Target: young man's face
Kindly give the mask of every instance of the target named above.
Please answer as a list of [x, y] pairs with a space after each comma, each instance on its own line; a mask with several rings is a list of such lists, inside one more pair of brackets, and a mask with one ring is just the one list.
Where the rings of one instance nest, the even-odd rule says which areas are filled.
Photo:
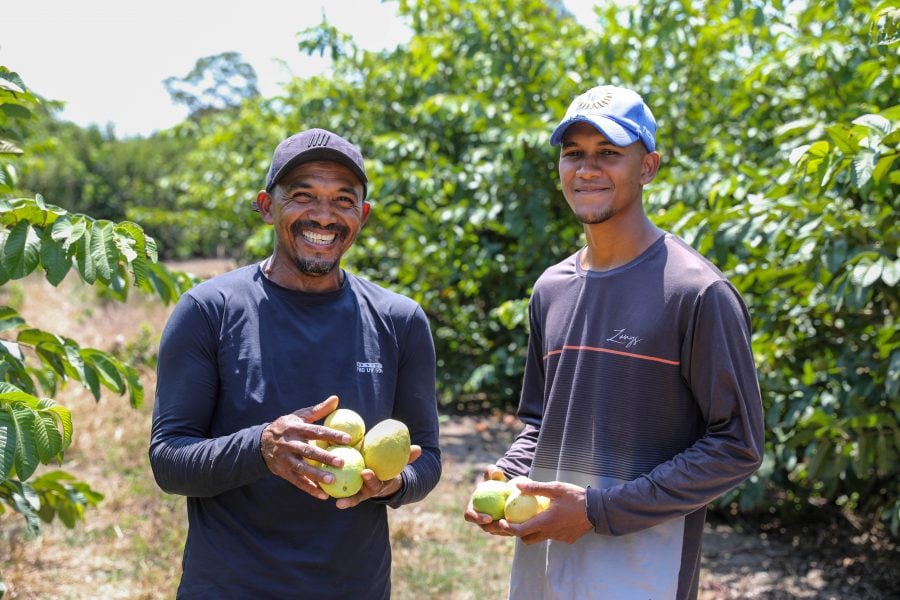
[[258, 202], [263, 218], [275, 228], [276, 248], [272, 267], [283, 277], [286, 273], [299, 284], [305, 282], [316, 289], [334, 289], [340, 285], [339, 266], [341, 257], [352, 245], [369, 215], [370, 206], [363, 198], [363, 186], [353, 172], [339, 162], [315, 161], [298, 165], [281, 178], [271, 194], [259, 193]]
[[659, 156], [656, 152], [648, 153], [640, 141], [625, 147], [615, 146], [591, 124], [577, 121], [567, 128], [563, 137], [559, 165], [560, 182], [564, 196], [578, 219], [586, 225], [603, 223], [620, 215], [642, 214], [642, 187], [654, 178], [659, 162]]

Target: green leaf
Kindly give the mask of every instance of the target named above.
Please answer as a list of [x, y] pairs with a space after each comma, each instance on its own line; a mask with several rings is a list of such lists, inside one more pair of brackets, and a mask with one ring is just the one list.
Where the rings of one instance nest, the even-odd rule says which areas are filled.
[[87, 283], [92, 284], [97, 280], [97, 275], [91, 252], [93, 245], [91, 241], [91, 231], [86, 228], [82, 236], [74, 242], [75, 251], [74, 256], [76, 263], [76, 267], [82, 278]]
[[67, 251], [72, 245], [82, 238], [87, 230], [87, 226], [86, 221], [83, 217], [73, 220], [68, 216], [64, 216], [55, 221], [51, 228], [51, 238], [62, 244]]
[[3, 250], [3, 266], [12, 279], [19, 279], [31, 273], [38, 266], [40, 259], [40, 240], [29, 221], [20, 221], [11, 229]]
[[23, 481], [10, 480], [5, 483], [13, 488], [12, 499], [13, 508], [25, 518], [27, 531], [31, 535], [37, 535], [40, 530], [40, 522], [36, 512], [39, 508], [40, 504], [39, 498], [28, 484]]
[[861, 188], [867, 184], [872, 177], [875, 167], [875, 153], [872, 151], [864, 151], [855, 155], [852, 160], [853, 167], [852, 172], [853, 181], [857, 188]]
[[12, 417], [12, 425], [15, 430], [16, 442], [15, 469], [17, 475], [20, 480], [25, 481], [33, 474], [39, 463], [39, 456], [34, 432], [35, 426], [36, 413], [31, 409], [18, 403], [9, 406], [9, 413]]
[[0, 332], [20, 327], [25, 324], [24, 320], [15, 310], [8, 306], [4, 306], [0, 305]]
[[86, 363], [95, 369], [100, 378], [100, 382], [108, 388], [120, 394], [125, 392], [125, 383], [120, 372], [124, 370], [124, 366], [117, 360], [111, 356], [101, 351], [94, 349], [81, 349], [81, 355]]
[[144, 395], [144, 390], [137, 371], [135, 368], [129, 365], [123, 365], [126, 379], [128, 386], [129, 399], [130, 405], [134, 408], [138, 408], [143, 405]]
[[894, 161], [899, 155], [896, 153], [885, 155], [880, 157], [872, 173], [873, 178], [879, 183], [883, 181], [890, 172]]
[[98, 278], [105, 282], [110, 281], [118, 259], [118, 252], [115, 245], [112, 222], [106, 221], [95, 221], [90, 230], [90, 250], [91, 260]]
[[100, 381], [96, 370], [90, 365], [83, 364], [81, 382], [89, 389], [96, 400], [99, 401], [101, 396]]
[[859, 138], [853, 134], [852, 130], [844, 126], [837, 125], [826, 127], [826, 131], [839, 150], [847, 155], [853, 155], [859, 150], [860, 146]]
[[149, 265], [147, 259], [143, 256], [139, 254], [131, 263], [132, 271], [134, 278], [134, 283], [137, 288], [146, 291], [152, 291], [153, 289], [148, 278], [148, 273]]
[[0, 139], [0, 155], [10, 155], [15, 156], [23, 154], [23, 150], [13, 143], [7, 140]]
[[34, 429], [35, 441], [40, 462], [46, 464], [59, 454], [62, 444], [62, 438], [57, 428], [57, 423], [54, 417], [44, 412], [38, 412], [34, 422]]
[[67, 408], [57, 404], [55, 404], [45, 410], [54, 415], [58, 420], [62, 428], [62, 443], [60, 451], [64, 452], [71, 445], [73, 434], [73, 424], [71, 415], [71, 411]]
[[880, 115], [872, 114], [866, 114], [857, 118], [852, 121], [853, 124], [865, 126], [880, 134], [879, 138], [886, 136], [892, 131], [892, 124], [888, 119]]
[[15, 457], [17, 441], [16, 432], [9, 407], [0, 404], [0, 483], [6, 481], [9, 477], [15, 463]]
[[40, 257], [41, 263], [44, 269], [47, 281], [54, 286], [58, 286], [64, 279], [71, 267], [71, 261], [65, 249], [64, 245], [53, 238], [53, 227], [45, 229], [42, 237]]

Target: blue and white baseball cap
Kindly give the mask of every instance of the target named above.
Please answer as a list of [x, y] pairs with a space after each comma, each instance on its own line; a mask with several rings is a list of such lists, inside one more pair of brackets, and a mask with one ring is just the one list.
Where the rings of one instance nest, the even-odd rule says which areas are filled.
[[616, 146], [627, 146], [640, 140], [649, 152], [655, 151], [656, 121], [651, 111], [640, 95], [631, 90], [611, 85], [602, 85], [593, 88], [577, 96], [570, 105], [564, 117], [551, 135], [551, 145], [556, 146], [560, 144], [567, 127], [576, 122], [583, 121], [591, 124]]

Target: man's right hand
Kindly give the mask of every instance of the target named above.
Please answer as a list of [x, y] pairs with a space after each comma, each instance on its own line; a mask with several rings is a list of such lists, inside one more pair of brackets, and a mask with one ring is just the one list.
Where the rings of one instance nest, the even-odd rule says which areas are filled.
[[280, 417], [264, 428], [261, 437], [261, 450], [265, 463], [271, 472], [287, 480], [300, 489], [317, 498], [325, 500], [330, 497], [318, 486], [318, 482], [330, 483], [334, 482], [334, 476], [307, 463], [304, 459], [309, 459], [329, 464], [336, 467], [343, 466], [343, 460], [310, 442], [319, 439], [334, 444], [349, 444], [351, 438], [348, 434], [313, 423], [328, 415], [337, 408], [339, 401], [337, 396], [332, 395], [322, 402]]

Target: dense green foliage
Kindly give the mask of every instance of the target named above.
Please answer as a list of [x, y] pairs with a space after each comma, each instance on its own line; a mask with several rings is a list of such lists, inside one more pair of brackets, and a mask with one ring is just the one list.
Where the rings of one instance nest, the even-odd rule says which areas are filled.
[[766, 462], [754, 478], [722, 502], [791, 512], [816, 497], [889, 520], [895, 532], [900, 526], [900, 399], [900, 340], [895, 319], [898, 312], [897, 154], [899, 137], [898, 1], [782, 2], [778, 0], [645, 0], [630, 7], [598, 8], [596, 29], [584, 27], [554, 4], [536, 0], [401, 0], [397, 6], [413, 32], [409, 42], [389, 51], [364, 52], [327, 23], [300, 34], [300, 51], [328, 53], [334, 62], [330, 74], [292, 81], [280, 98], [257, 99], [190, 121], [162, 135], [185, 141], [176, 169], [163, 180], [176, 193], [172, 204], [127, 206], [129, 218], [177, 233], [178, 253], [245, 249], [247, 258], [269, 252], [272, 238], [249, 207], [262, 183], [272, 148], [284, 136], [311, 125], [332, 128], [363, 146], [374, 211], [346, 266], [419, 301], [429, 315], [437, 343], [441, 397], [446, 406], [473, 400], [504, 408], [516, 405], [527, 336], [525, 310], [531, 284], [544, 268], [573, 252], [584, 242], [557, 186], [556, 151], [549, 146], [549, 134], [573, 95], [599, 82], [622, 84], [640, 91], [659, 120], [660, 174], [646, 191], [648, 212], [657, 224], [685, 238], [724, 270], [744, 295], [750, 307], [768, 427]]
[[[0, 492], [0, 514], [8, 508], [24, 517], [28, 533], [37, 534], [41, 521], [49, 522], [58, 517], [69, 528], [82, 518], [85, 508], [97, 504], [103, 497], [84, 482], [59, 469], [37, 474], [39, 465], [62, 464], [64, 453], [72, 442], [74, 429], [71, 410], [40, 394], [54, 395], [67, 380], [81, 383], [99, 400], [102, 387], [121, 395], [127, 393], [132, 407], [141, 405], [144, 391], [135, 367], [104, 351], [79, 345], [75, 340], [30, 326], [12, 306], [0, 305]], [[56, 287], [73, 270], [84, 282], [97, 286], [107, 298], [125, 300], [132, 286], [170, 303], [196, 282], [185, 274], [172, 273], [157, 263], [156, 242], [135, 223], [110, 221], [72, 213], [45, 202], [41, 195], [31, 198], [15, 198], [16, 172], [14, 165], [30, 132], [28, 125], [41, 101], [28, 91], [19, 75], [0, 66], [0, 210], [0, 286], [42, 270], [44, 278]], [[4, 589], [0, 579], [0, 597]]]

